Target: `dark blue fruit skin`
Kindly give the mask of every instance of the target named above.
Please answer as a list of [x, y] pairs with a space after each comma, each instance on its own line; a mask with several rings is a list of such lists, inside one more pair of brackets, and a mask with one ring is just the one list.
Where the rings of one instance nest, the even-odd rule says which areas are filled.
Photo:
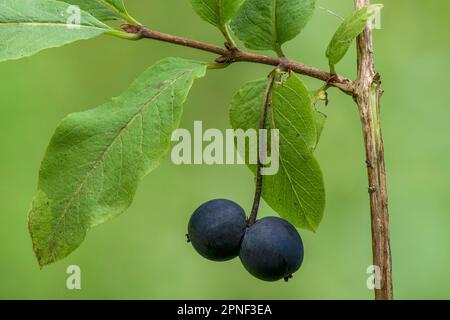
[[247, 271], [257, 278], [266, 281], [277, 281], [282, 279], [286, 279], [299, 269], [303, 261], [304, 253], [304, 249], [301, 237], [293, 225], [283, 219], [276, 217], [267, 217], [258, 221], [247, 230], [243, 239], [239, 256], [243, 264]]
[[189, 222], [188, 229], [189, 239], [198, 253], [209, 260], [218, 261], [224, 261], [232, 259], [238, 256], [241, 242], [247, 226], [246, 218], [244, 210], [237, 204], [231, 201], [223, 199], [218, 199], [207, 202], [199, 207], [193, 214]]

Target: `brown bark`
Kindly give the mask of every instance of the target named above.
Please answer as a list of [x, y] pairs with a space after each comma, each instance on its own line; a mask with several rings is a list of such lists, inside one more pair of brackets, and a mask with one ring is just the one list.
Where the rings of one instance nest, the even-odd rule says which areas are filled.
[[[372, 32], [371, 27], [367, 27], [357, 40], [358, 68], [358, 78], [355, 85], [355, 92], [354, 96], [359, 108], [364, 137], [366, 153], [366, 160], [368, 172], [372, 235], [373, 264], [381, 269], [381, 288], [375, 288], [375, 299], [380, 300], [393, 300], [393, 294], [391, 251], [390, 246], [388, 200], [383, 141], [380, 120], [380, 102], [382, 94], [380, 75], [375, 70], [373, 49]], [[355, 0], [356, 10], [370, 4], [370, 0]]]

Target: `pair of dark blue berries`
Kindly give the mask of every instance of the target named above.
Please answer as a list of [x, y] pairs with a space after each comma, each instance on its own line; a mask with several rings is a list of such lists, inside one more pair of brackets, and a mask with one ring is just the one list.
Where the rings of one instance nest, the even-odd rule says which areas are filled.
[[251, 226], [248, 225], [244, 210], [237, 204], [228, 200], [219, 199], [207, 202], [199, 207], [193, 214], [188, 224], [188, 238], [198, 253], [209, 260], [218, 261], [226, 261], [239, 256], [242, 263], [248, 272], [257, 278], [266, 281], [276, 281], [282, 279], [288, 280], [300, 267], [303, 261], [304, 251], [302, 240], [295, 227], [283, 219], [275, 217], [267, 217], [259, 220]]

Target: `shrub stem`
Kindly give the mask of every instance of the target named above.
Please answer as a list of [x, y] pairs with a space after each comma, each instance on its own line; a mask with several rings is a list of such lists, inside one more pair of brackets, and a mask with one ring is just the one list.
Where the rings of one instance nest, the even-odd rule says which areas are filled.
[[[355, 84], [355, 92], [354, 97], [359, 109], [363, 131], [366, 153], [366, 161], [368, 173], [371, 217], [373, 263], [380, 271], [380, 287], [375, 289], [375, 299], [380, 300], [393, 300], [392, 268], [389, 224], [388, 199], [383, 141], [380, 120], [380, 104], [382, 93], [380, 75], [375, 71], [374, 63], [372, 31], [369, 25], [357, 39], [358, 69], [358, 78]], [[356, 10], [370, 4], [370, 0], [355, 0]]]

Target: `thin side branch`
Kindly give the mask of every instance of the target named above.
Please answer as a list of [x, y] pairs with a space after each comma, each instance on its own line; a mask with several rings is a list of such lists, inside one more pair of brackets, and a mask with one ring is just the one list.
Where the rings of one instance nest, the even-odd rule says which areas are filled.
[[[380, 105], [382, 93], [380, 75], [375, 71], [374, 62], [372, 32], [371, 27], [367, 27], [358, 38], [357, 43], [358, 65], [358, 79], [355, 85], [355, 99], [359, 108], [364, 137], [366, 153], [366, 159], [368, 174], [371, 216], [372, 236], [373, 264], [380, 269], [380, 287], [375, 289], [375, 299], [380, 300], [393, 300], [392, 268], [389, 224], [388, 199], [383, 142], [380, 119]], [[370, 0], [355, 0], [356, 10], [370, 4]]]
[[192, 48], [220, 55], [216, 62], [224, 64], [229, 64], [237, 62], [246, 62], [277, 66], [282, 65], [286, 68], [295, 72], [301, 74], [324, 81], [329, 85], [337, 88], [349, 95], [354, 95], [354, 82], [347, 78], [327, 72], [311, 66], [295, 61], [289, 59], [255, 54], [247, 52], [234, 48], [221, 47], [206, 43], [169, 34], [151, 30], [142, 26], [138, 26], [130, 24], [123, 24], [122, 29], [128, 33], [138, 34], [143, 38], [151, 39]]

